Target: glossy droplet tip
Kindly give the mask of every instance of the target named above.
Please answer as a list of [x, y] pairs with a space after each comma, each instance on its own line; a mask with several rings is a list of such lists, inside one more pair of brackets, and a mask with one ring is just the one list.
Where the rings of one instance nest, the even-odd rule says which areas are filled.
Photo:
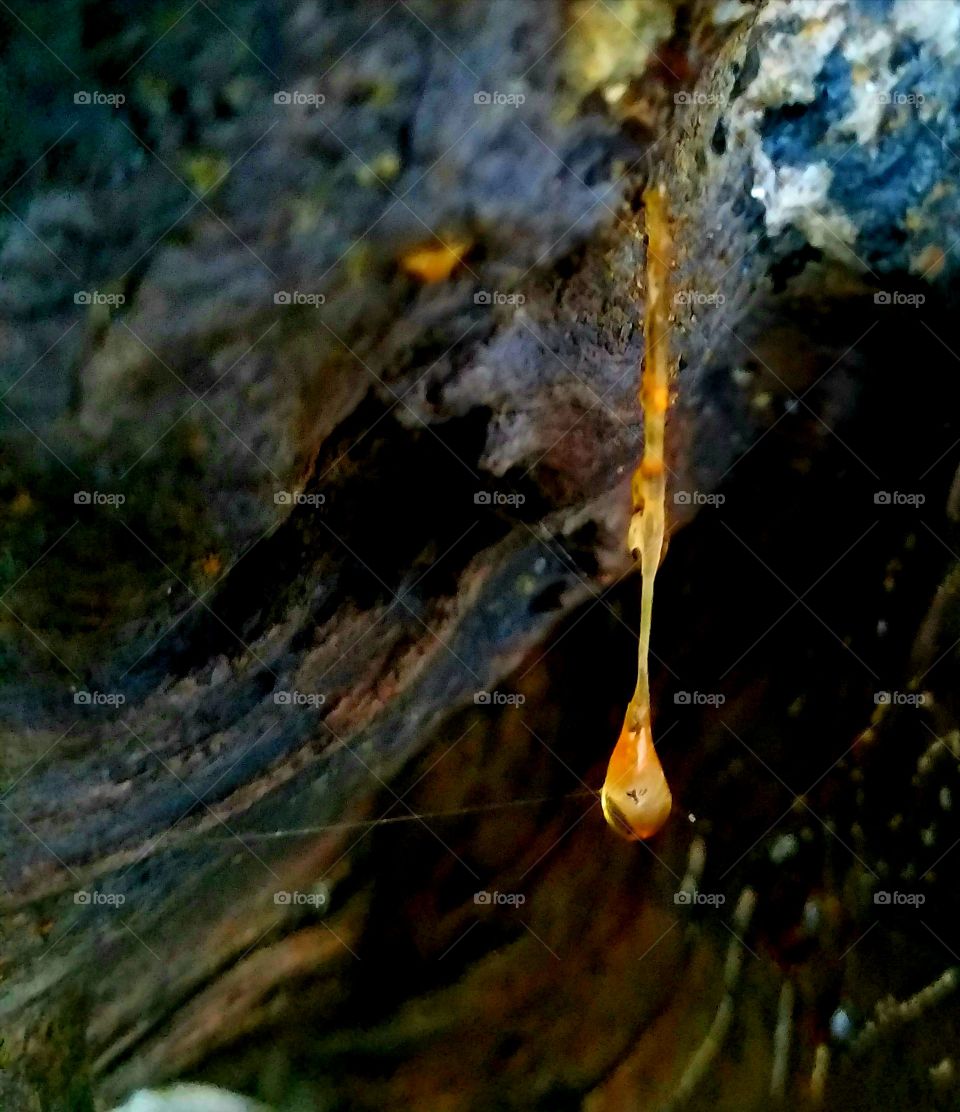
[[601, 804], [607, 823], [619, 835], [630, 840], [644, 840], [657, 834], [668, 819], [672, 809], [672, 796], [648, 729], [631, 729], [625, 725], [611, 758], [601, 796]]

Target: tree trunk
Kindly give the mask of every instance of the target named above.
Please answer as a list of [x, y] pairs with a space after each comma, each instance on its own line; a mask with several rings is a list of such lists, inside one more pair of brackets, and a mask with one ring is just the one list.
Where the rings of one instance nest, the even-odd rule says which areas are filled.
[[[110, 1109], [137, 1088], [191, 1078], [250, 1093], [280, 1109], [768, 1108], [773, 1099], [866, 1109], [948, 1100], [956, 1035], [952, 785], [957, 742], [952, 386], [956, 115], [960, 8], [950, 0], [937, 26], [910, 0], [741, 6], [651, 0], [310, 3], [271, 7], [243, 0], [119, 17], [67, 0], [5, 21], [8, 126], [0, 153], [3, 178], [0, 314], [4, 359], [0, 649], [4, 670], [0, 813], [0, 1105], [16, 1110]], [[678, 808], [654, 842], [624, 845], [602, 824], [596, 793], [633, 679], [637, 584], [625, 545], [630, 479], [643, 439], [636, 395], [643, 344], [643, 186], [665, 180], [677, 242], [668, 514], [674, 537], [658, 583], [654, 638], [657, 735]]]

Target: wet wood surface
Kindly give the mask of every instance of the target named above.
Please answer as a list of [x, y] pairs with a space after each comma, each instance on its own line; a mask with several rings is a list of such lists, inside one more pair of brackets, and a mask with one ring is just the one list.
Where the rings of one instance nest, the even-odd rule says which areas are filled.
[[[214, 1081], [286, 1108], [562, 1109], [765, 1108], [777, 1100], [851, 1108], [950, 1105], [956, 1033], [953, 781], [957, 765], [953, 363], [951, 111], [920, 117], [917, 102], [892, 104], [908, 159], [882, 209], [865, 203], [897, 128], [876, 126], [876, 161], [840, 162], [852, 94], [837, 59], [872, 41], [874, 75], [905, 65], [931, 98], [952, 80], [952, 56], [905, 14], [884, 23], [871, 5], [838, 4], [809, 25], [780, 3], [721, 26], [709, 6], [408, 3], [221, 7], [111, 29], [65, 3], [36, 18], [46, 51], [7, 15], [12, 98], [45, 143], [2, 149], [8, 218], [3, 228], [3, 738], [0, 753], [0, 1095], [26, 1112], [110, 1108], [136, 1088], [182, 1078]], [[643, 442], [635, 395], [643, 346], [643, 186], [664, 179], [677, 227], [667, 555], [659, 574], [652, 682], [656, 735], [676, 804], [668, 827], [650, 843], [624, 845], [605, 829], [596, 793], [633, 684], [639, 587], [626, 548], [630, 476]], [[765, 156], [774, 169], [835, 163], [851, 184], [780, 225], [790, 197], [757, 196]], [[812, 63], [789, 43], [826, 41], [801, 112], [771, 101], [771, 81]], [[126, 95], [121, 105], [72, 103], [75, 86]], [[72, 125], [56, 157], [29, 164]], [[51, 86], [68, 106], [51, 110], [38, 90]]]

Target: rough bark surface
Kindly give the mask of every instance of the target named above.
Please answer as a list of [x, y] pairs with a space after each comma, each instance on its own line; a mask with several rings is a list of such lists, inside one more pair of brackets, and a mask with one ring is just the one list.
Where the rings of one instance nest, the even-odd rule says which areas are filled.
[[[108, 1109], [137, 1087], [196, 1077], [251, 1092], [281, 1108], [766, 1108], [778, 1068], [795, 1101], [812, 1099], [815, 1047], [829, 1047], [832, 1106], [897, 1107], [890, 1044], [912, 1100], [937, 1105], [960, 1022], [948, 998], [866, 1027], [878, 1000], [905, 1000], [943, 975], [953, 953], [950, 783], [957, 743], [955, 582], [947, 575], [957, 540], [951, 497], [950, 340], [959, 8], [933, 29], [913, 3], [771, 3], [724, 24], [713, 7], [648, 1], [310, 4], [270, 7], [239, 1], [109, 19], [83, 3], [3, 16], [8, 120], [25, 119], [22, 141], [5, 128], [0, 262], [3, 734], [0, 752], [0, 1095], [5, 1109]], [[678, 238], [670, 516], [676, 532], [658, 590], [658, 721], [679, 813], [653, 845], [621, 846], [601, 825], [595, 790], [631, 684], [635, 586], [623, 541], [641, 432], [635, 397], [642, 350], [643, 185], [655, 173], [667, 180]], [[912, 884], [929, 898], [929, 915], [879, 920], [873, 891]], [[885, 487], [925, 493], [929, 520], [877, 514], [874, 494]], [[925, 326], [874, 299], [890, 290], [927, 297]], [[881, 687], [930, 692], [930, 703], [873, 708]], [[719, 907], [683, 905], [700, 861], [699, 887], [724, 898]], [[77, 92], [125, 95], [123, 104], [73, 102]], [[908, 355], [918, 370], [906, 399], [901, 365]], [[782, 1051], [784, 999], [794, 1035]]]

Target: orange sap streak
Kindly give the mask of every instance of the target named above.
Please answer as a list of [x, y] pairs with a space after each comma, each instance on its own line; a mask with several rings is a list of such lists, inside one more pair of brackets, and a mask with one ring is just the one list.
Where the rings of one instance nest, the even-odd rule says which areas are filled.
[[664, 549], [665, 529], [665, 419], [669, 401], [668, 290], [672, 242], [663, 187], [650, 187], [644, 197], [647, 230], [645, 352], [639, 397], [644, 416], [644, 450], [632, 483], [635, 515], [630, 527], [630, 548], [639, 548], [642, 578], [641, 611], [637, 684], [608, 767], [601, 799], [606, 820], [620, 835], [637, 840], [651, 837], [663, 826], [670, 814], [672, 797], [653, 743], [649, 683], [649, 652], [655, 574]]

